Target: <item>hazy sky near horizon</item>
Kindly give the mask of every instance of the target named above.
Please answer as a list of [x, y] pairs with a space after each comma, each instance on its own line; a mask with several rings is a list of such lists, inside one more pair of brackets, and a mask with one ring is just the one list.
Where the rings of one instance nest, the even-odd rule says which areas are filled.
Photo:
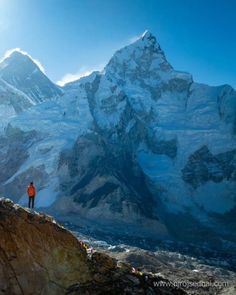
[[95, 69], [101, 69], [109, 60], [116, 50], [130, 43], [146, 30], [151, 31], [156, 37], [165, 53], [168, 60], [174, 68], [192, 73], [194, 80], [212, 85], [230, 84], [236, 89], [236, 0], [0, 0], [0, 58], [2, 58], [7, 50], [14, 48], [20, 48], [42, 63], [49, 78], [56, 82], [60, 80], [69, 80], [90, 72]]

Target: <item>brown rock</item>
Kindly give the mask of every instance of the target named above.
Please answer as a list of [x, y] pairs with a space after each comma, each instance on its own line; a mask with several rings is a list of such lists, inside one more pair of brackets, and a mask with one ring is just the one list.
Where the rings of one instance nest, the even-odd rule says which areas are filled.
[[58, 294], [56, 295], [65, 294], [65, 290], [71, 285], [77, 282], [88, 282], [91, 278], [91, 273], [87, 259], [87, 255], [86, 251], [72, 234], [54, 222], [52, 218], [43, 215], [31, 213], [18, 206], [15, 205], [10, 201], [2, 199], [0, 203], [0, 294], [25, 294], [29, 295]]
[[117, 264], [121, 271], [122, 270], [123, 272], [127, 272], [131, 273], [133, 268], [132, 267], [130, 264], [120, 261], [119, 260], [118, 264]]
[[96, 252], [92, 254], [92, 262], [96, 270], [97, 271], [101, 273], [105, 273], [108, 271], [109, 271], [113, 270], [117, 268], [117, 263], [116, 259], [112, 258], [106, 254], [98, 252]]

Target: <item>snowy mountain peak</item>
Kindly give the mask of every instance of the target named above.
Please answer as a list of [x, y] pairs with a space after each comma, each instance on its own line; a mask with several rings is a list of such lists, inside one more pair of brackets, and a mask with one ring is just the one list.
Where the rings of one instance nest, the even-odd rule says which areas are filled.
[[37, 103], [49, 99], [56, 97], [62, 94], [61, 89], [51, 82], [45, 74], [43, 69], [40, 63], [32, 58], [30, 55], [17, 49], [11, 52], [0, 64], [0, 77], [9, 84], [17, 89], [21, 91], [29, 97], [33, 102]]
[[17, 50], [13, 50], [10, 54], [10, 55], [6, 57], [7, 61], [9, 59], [22, 59], [26, 60], [27, 58], [27, 60], [31, 58], [26, 54], [21, 51]]
[[42, 66], [38, 65], [40, 64], [34, 60], [28, 54], [18, 50], [13, 50], [0, 64], [0, 70], [7, 68], [14, 68], [18, 66], [25, 67], [27, 66], [28, 68], [36, 70], [34, 69], [36, 69], [43, 72], [44, 71], [42, 67]]
[[146, 41], [150, 41], [154, 43], [158, 43], [156, 41], [156, 37], [153, 35], [152, 34], [150, 31], [146, 30], [142, 35], [141, 38], [143, 41], [148, 40]]
[[156, 39], [149, 31], [145, 31], [140, 38], [133, 43], [117, 51], [112, 58], [105, 69], [105, 72], [114, 75], [118, 78], [124, 80], [129, 76], [133, 79], [136, 74], [142, 75], [142, 78], [150, 76], [150, 71], [155, 73], [160, 72], [168, 72], [172, 70], [171, 66], [166, 59], [165, 55], [163, 51], [158, 43]]
[[150, 31], [147, 30], [146, 29], [142, 35], [142, 38], [148, 38], [153, 36]]
[[162, 52], [163, 54], [163, 52], [160, 47], [159, 43], [158, 43], [156, 38], [150, 31], [146, 30], [138, 39], [134, 42], [132, 43], [136, 46], [140, 47], [144, 49], [151, 47], [152, 47], [152, 49], [158, 50]]

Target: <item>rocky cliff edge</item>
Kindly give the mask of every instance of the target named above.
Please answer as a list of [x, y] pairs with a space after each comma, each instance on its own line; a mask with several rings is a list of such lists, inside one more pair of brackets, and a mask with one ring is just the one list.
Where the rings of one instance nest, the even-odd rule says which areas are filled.
[[70, 232], [60, 225], [50, 216], [23, 208], [15, 204], [8, 199], [0, 198], [0, 294], [23, 295], [33, 295], [88, 294], [94, 295], [117, 294], [185, 294], [182, 290], [171, 287], [156, 287], [155, 285], [163, 279], [147, 274], [142, 274], [133, 270], [131, 266], [119, 263], [114, 259], [105, 254], [95, 252], [89, 255], [86, 250], [86, 246], [81, 242]]

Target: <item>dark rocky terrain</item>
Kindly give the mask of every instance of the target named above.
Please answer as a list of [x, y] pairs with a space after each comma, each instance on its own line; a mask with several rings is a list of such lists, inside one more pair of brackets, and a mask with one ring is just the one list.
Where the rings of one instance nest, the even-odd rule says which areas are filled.
[[91, 231], [91, 228], [79, 227], [66, 222], [65, 226], [71, 229], [78, 238], [86, 243], [90, 246], [88, 253], [95, 249], [100, 252], [105, 253], [117, 259], [119, 263], [126, 263], [130, 264], [137, 269], [144, 272], [170, 279], [176, 286], [180, 286], [189, 294], [199, 295], [218, 294], [233, 295], [236, 291], [236, 251], [230, 248], [226, 251], [222, 251], [214, 250], [206, 246], [198, 247], [194, 244], [181, 243], [177, 241], [153, 241], [132, 237], [128, 238], [111, 234], [105, 234], [96, 230]]

